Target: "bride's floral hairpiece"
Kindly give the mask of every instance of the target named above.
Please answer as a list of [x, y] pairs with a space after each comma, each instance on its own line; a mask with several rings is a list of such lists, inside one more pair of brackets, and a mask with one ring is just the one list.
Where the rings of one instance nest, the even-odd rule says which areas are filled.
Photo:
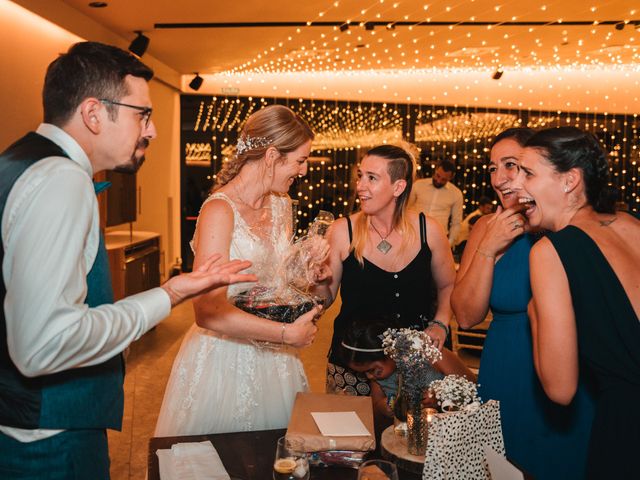
[[257, 137], [245, 136], [239, 138], [237, 142], [237, 153], [240, 155], [247, 151], [255, 149], [267, 147], [273, 143], [273, 141], [267, 137]]

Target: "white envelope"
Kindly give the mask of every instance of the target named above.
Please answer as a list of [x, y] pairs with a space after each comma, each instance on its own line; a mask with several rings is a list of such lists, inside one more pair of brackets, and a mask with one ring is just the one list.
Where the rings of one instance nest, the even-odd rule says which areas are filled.
[[348, 412], [310, 412], [313, 418], [323, 436], [331, 436], [335, 437], [344, 436], [370, 436], [371, 434], [355, 412], [352, 411]]

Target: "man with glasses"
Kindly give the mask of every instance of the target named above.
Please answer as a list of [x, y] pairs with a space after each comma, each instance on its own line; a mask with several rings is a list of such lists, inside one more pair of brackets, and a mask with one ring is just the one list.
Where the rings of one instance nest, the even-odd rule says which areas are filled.
[[124, 371], [121, 351], [168, 315], [171, 307], [193, 296], [236, 281], [254, 281], [256, 277], [237, 273], [249, 266], [249, 261], [218, 264], [216, 255], [198, 271], [173, 277], [162, 286], [113, 303], [107, 257], [99, 229], [99, 216], [92, 175], [103, 170], [136, 171], [142, 165], [148, 142], [156, 136], [148, 85], [154, 73], [131, 54], [111, 46], [90, 42], [78, 43], [48, 66], [43, 91], [44, 123], [0, 154], [0, 215], [1, 223], [0, 332], [0, 479], [104, 479], [110, 477], [106, 428], [120, 429], [123, 409], [122, 383]]

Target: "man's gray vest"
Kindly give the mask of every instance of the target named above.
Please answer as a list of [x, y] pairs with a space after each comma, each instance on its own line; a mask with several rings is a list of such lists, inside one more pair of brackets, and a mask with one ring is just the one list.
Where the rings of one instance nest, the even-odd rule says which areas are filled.
[[[121, 355], [117, 355], [104, 363], [95, 366], [71, 369], [63, 372], [31, 378], [23, 376], [9, 357], [4, 306], [6, 291], [5, 279], [0, 275], [0, 378], [0, 425], [28, 429], [42, 428], [47, 429], [121, 429], [123, 408], [123, 387], [124, 368]], [[70, 158], [59, 146], [41, 135], [31, 132], [0, 154], [0, 219], [2, 218], [9, 193], [17, 180], [27, 168], [43, 158], [54, 156]], [[97, 257], [87, 277], [88, 293], [85, 302], [91, 307], [113, 302], [113, 297], [107, 254], [101, 236]], [[4, 258], [3, 245], [0, 241], [0, 265]], [[17, 322], [29, 322], [30, 318], [19, 318]]]

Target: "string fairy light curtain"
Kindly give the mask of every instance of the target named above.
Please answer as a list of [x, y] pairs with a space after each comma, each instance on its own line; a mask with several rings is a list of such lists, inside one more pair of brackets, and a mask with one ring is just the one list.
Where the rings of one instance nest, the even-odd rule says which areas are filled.
[[405, 140], [416, 144], [420, 152], [420, 176], [430, 177], [438, 160], [448, 159], [456, 165], [457, 172], [454, 182], [463, 192], [465, 199], [465, 214], [475, 210], [480, 196], [494, 197], [486, 167], [490, 144], [495, 135], [509, 127], [526, 126], [536, 129], [558, 126], [573, 125], [594, 134], [609, 154], [612, 183], [620, 190], [620, 200], [629, 211], [637, 212], [640, 205], [639, 188], [640, 158], [639, 120], [637, 114], [616, 115], [587, 112], [544, 111], [529, 109], [498, 109], [458, 106], [377, 103], [373, 102], [278, 98], [183, 95], [181, 99], [181, 197], [183, 258], [187, 267], [191, 265], [191, 253], [188, 247], [201, 203], [208, 194], [224, 159], [233, 154], [239, 132], [248, 116], [254, 111], [271, 104], [286, 105], [307, 120], [316, 133], [307, 176], [294, 183], [289, 194], [297, 203], [298, 234], [302, 234], [320, 209], [331, 211], [337, 218], [358, 209], [354, 191], [357, 163], [366, 150], [374, 145], [386, 143], [393, 144]]

